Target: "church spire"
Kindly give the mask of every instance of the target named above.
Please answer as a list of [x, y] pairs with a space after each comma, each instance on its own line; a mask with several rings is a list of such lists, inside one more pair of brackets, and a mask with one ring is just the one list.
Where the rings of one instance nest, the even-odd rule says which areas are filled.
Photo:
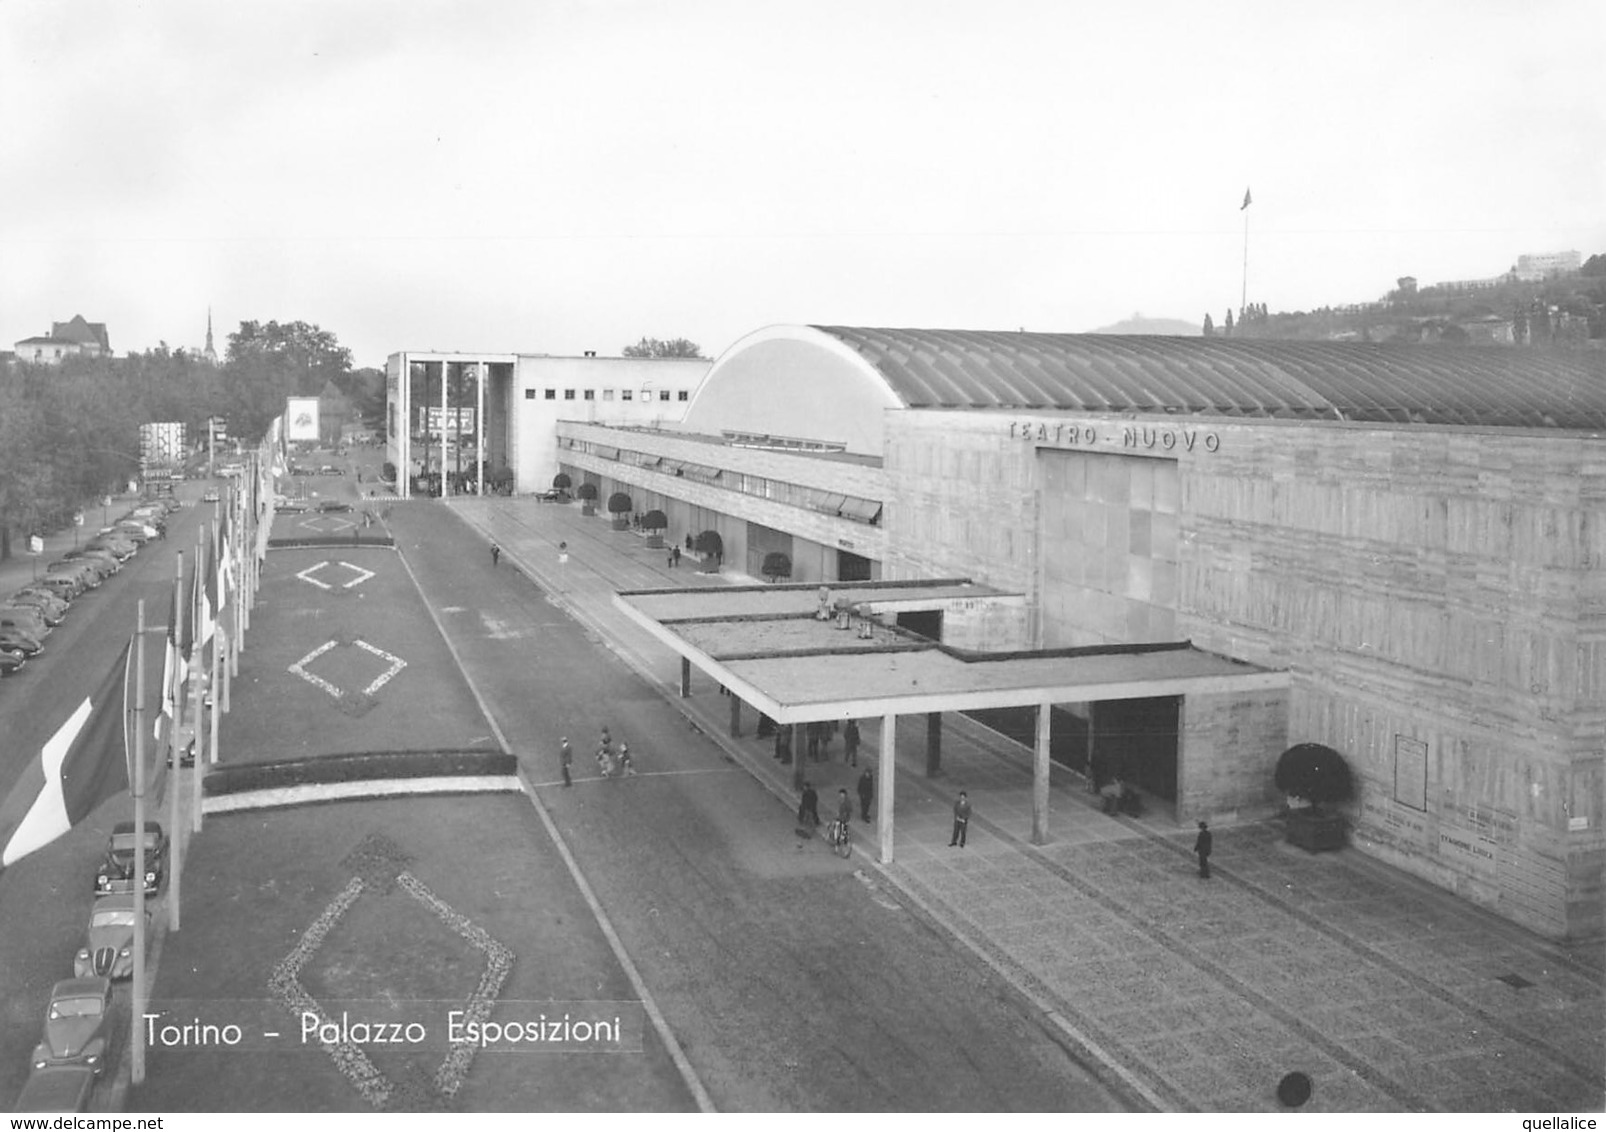
[[204, 354], [205, 359], [210, 363], [215, 365], [218, 361], [214, 345], [212, 322], [212, 313], [209, 306], [207, 317], [207, 327]]

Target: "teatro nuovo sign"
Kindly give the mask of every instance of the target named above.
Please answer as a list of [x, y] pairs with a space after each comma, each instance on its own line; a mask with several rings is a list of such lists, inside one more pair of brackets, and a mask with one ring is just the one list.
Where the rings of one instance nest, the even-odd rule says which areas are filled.
[[1216, 432], [1206, 429], [1126, 422], [1100, 425], [1078, 422], [1010, 421], [1008, 434], [1011, 439], [1036, 446], [1117, 451], [1133, 454], [1162, 456], [1175, 453], [1200, 451], [1215, 453], [1220, 449], [1220, 437]]

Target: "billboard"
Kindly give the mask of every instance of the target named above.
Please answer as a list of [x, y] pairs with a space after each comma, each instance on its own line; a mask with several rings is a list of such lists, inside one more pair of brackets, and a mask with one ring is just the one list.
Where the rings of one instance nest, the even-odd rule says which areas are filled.
[[451, 434], [460, 433], [471, 436], [475, 433], [475, 407], [446, 408], [432, 405], [421, 409], [421, 420], [427, 423], [427, 427], [421, 430], [437, 436], [444, 432]]
[[288, 398], [285, 417], [287, 428], [287, 439], [291, 441], [317, 441], [320, 437], [319, 402], [317, 398]]

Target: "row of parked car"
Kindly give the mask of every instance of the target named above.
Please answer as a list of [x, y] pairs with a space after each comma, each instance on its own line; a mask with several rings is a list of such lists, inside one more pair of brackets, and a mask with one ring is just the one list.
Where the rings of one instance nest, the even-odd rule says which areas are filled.
[[[74, 977], [57, 982], [52, 989], [40, 1039], [30, 1058], [30, 1075], [14, 1106], [17, 1112], [79, 1112], [87, 1110], [95, 1082], [105, 1071], [114, 1032], [115, 1006], [114, 981], [132, 977], [136, 886], [150, 896], [159, 893], [165, 880], [169, 844], [160, 823], [148, 820], [139, 832], [132, 821], [115, 824], [94, 879], [94, 899], [83, 941], [73, 957]], [[172, 501], [140, 505], [77, 549], [49, 565], [44, 578], [0, 603], [0, 672], [11, 674], [42, 651], [42, 640], [64, 618], [70, 603], [87, 591], [99, 587], [147, 542], [164, 537], [167, 515], [181, 506]], [[146, 846], [143, 875], [135, 871], [135, 845], [142, 837]]]
[[181, 506], [174, 500], [139, 505], [112, 525], [101, 529], [96, 536], [47, 565], [44, 576], [0, 602], [0, 677], [14, 675], [42, 653], [46, 636], [63, 621], [72, 602], [86, 592], [99, 587], [146, 543], [165, 536], [167, 514]]
[[[84, 1112], [96, 1079], [105, 1071], [112, 1042], [115, 1010], [114, 981], [130, 978], [133, 971], [133, 940], [137, 914], [135, 889], [142, 887], [148, 897], [159, 893], [165, 880], [169, 844], [159, 821], [145, 821], [142, 835], [132, 821], [115, 824], [94, 881], [95, 897], [84, 941], [74, 956], [74, 976], [53, 985], [41, 1039], [32, 1052], [29, 1078], [14, 1108], [19, 1112]], [[146, 843], [143, 876], [135, 869], [135, 847], [141, 836]]]

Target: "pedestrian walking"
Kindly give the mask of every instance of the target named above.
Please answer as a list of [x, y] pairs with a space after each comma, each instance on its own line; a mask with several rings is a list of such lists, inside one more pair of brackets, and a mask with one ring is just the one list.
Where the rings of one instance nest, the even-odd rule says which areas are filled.
[[950, 846], [965, 847], [968, 824], [971, 814], [971, 805], [965, 791], [960, 791], [953, 808], [954, 820], [953, 831]]
[[845, 788], [840, 787], [837, 812], [837, 819], [845, 830], [850, 825], [853, 809], [848, 793]]
[[799, 825], [818, 827], [821, 823], [818, 813], [818, 795], [810, 782], [805, 780], [798, 811], [797, 818]]
[[790, 765], [793, 757], [792, 746], [792, 725], [782, 725], [777, 727], [775, 734], [775, 758], [784, 765]]
[[672, 549], [672, 566], [677, 568], [680, 564], [682, 556], [681, 549], [677, 543]]
[[817, 762], [820, 758], [820, 748], [818, 724], [810, 721], [806, 726], [806, 751], [809, 762]]
[[499, 545], [493, 542], [490, 547], [490, 552], [494, 568], [498, 565], [501, 552]]
[[671, 547], [666, 554], [666, 564], [668, 568], [674, 568], [675, 564], [675, 548]]
[[1207, 879], [1211, 877], [1209, 859], [1213, 849], [1213, 838], [1206, 821], [1198, 821], [1199, 832], [1193, 850], [1198, 856], [1200, 878]]
[[844, 730], [845, 758], [851, 765], [857, 766], [857, 758], [860, 742], [860, 733], [856, 720], [849, 719]]
[[857, 782], [857, 791], [860, 802], [861, 820], [867, 823], [870, 821], [869, 811], [874, 792], [873, 776], [870, 768], [866, 767]]
[[618, 758], [621, 776], [635, 776], [637, 772], [635, 771], [627, 742], [621, 742]]
[[605, 747], [599, 746], [595, 756], [601, 777], [606, 778], [611, 777], [612, 759], [610, 750]]
[[563, 737], [560, 742], [560, 763], [564, 787], [572, 787], [571, 769], [573, 758], [573, 752], [567, 737]]

